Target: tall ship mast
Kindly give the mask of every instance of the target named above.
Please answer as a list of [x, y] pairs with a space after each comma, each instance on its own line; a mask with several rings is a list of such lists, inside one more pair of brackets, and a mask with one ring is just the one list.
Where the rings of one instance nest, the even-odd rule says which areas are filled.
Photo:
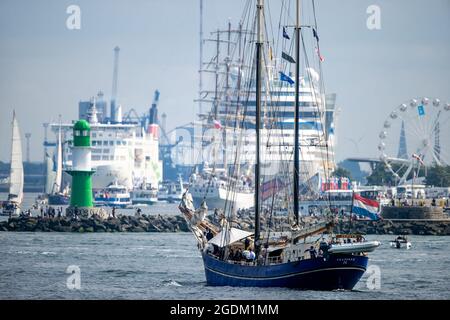
[[[334, 218], [331, 214], [325, 217], [323, 222], [308, 228], [299, 221], [298, 198], [295, 202], [297, 207], [289, 207], [288, 218], [291, 228], [281, 236], [270, 222], [276, 217], [282, 203], [275, 199], [283, 192], [288, 193], [290, 201], [299, 196], [298, 183], [301, 158], [292, 154], [299, 152], [300, 143], [299, 134], [300, 117], [299, 106], [300, 77], [299, 72], [299, 57], [302, 35], [299, 17], [300, 3], [296, 1], [297, 17], [295, 26], [296, 36], [296, 90], [295, 137], [294, 148], [287, 160], [294, 156], [296, 162], [293, 167], [287, 165], [284, 172], [280, 172], [279, 176], [287, 175], [282, 181], [282, 188], [267, 199], [263, 198], [264, 182], [268, 177], [262, 174], [265, 170], [264, 163], [268, 162], [267, 143], [270, 138], [271, 127], [265, 128], [263, 118], [263, 83], [269, 71], [264, 66], [263, 62], [267, 57], [264, 35], [265, 24], [264, 17], [264, 0], [258, 0], [256, 7], [256, 37], [252, 39], [254, 50], [253, 62], [255, 102], [254, 125], [255, 136], [254, 183], [254, 207], [251, 215], [254, 219], [252, 230], [244, 230], [235, 222], [243, 217], [236, 212], [223, 210], [219, 223], [207, 216], [208, 208], [205, 200], [196, 209], [189, 189], [185, 192], [179, 207], [196, 239], [202, 256], [207, 284], [217, 286], [287, 287], [319, 290], [352, 289], [366, 270], [368, 259], [367, 253], [379, 246], [378, 241], [366, 241], [360, 236], [348, 242], [354, 235], [333, 235]], [[237, 159], [241, 153], [239, 147], [243, 139], [242, 134], [237, 142], [235, 155]], [[233, 187], [231, 183], [229, 197], [233, 197]], [[294, 81], [282, 73], [284, 80]], [[235, 168], [229, 171], [231, 177], [236, 172]], [[287, 178], [294, 176], [293, 181]]]
[[[211, 43], [212, 59], [201, 64], [200, 74], [203, 78], [197, 102], [203, 105], [198, 121], [178, 128], [177, 132], [180, 138], [188, 135], [191, 139], [174, 147], [174, 161], [188, 176], [195, 171], [191, 178], [194, 182], [191, 187], [194, 204], [199, 207], [204, 199], [210, 208], [220, 208], [224, 206], [235, 210], [252, 208], [254, 204], [254, 187], [253, 173], [256, 155], [255, 115], [256, 111], [256, 94], [254, 65], [249, 62], [249, 52], [250, 40], [255, 38], [257, 30], [251, 30], [245, 20], [241, 20], [234, 29], [228, 21], [228, 27], [211, 33], [211, 37], [201, 42]], [[261, 110], [261, 143], [267, 146], [260, 150], [265, 161], [263, 175], [271, 178], [262, 189], [270, 189], [272, 184], [279, 184], [277, 176], [282, 167], [286, 167], [286, 153], [301, 158], [303, 165], [295, 170], [299, 184], [298, 192], [309, 199], [318, 199], [323, 182], [327, 180], [336, 168], [334, 157], [336, 110], [334, 94], [325, 94], [321, 89], [321, 75], [311, 66], [306, 67], [304, 76], [297, 72], [299, 78], [298, 87], [281, 79], [279, 71], [283, 70], [283, 60], [269, 57], [264, 60], [264, 79], [262, 83]], [[239, 147], [241, 153], [237, 165], [235, 155], [241, 135], [245, 136]], [[292, 168], [298, 162], [291, 158], [289, 164]], [[233, 198], [226, 197], [233, 185]], [[210, 88], [205, 88], [206, 80], [209, 75]], [[208, 113], [205, 108], [207, 104], [212, 105]], [[296, 114], [300, 115], [297, 122], [294, 118]], [[268, 193], [263, 192], [263, 197]]]

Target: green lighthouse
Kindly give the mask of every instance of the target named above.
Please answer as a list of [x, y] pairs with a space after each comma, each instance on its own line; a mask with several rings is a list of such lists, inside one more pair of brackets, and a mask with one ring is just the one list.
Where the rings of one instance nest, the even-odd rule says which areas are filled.
[[75, 208], [84, 209], [93, 207], [92, 182], [92, 175], [94, 172], [91, 166], [91, 148], [90, 133], [91, 129], [89, 123], [85, 120], [80, 120], [75, 123], [73, 130], [72, 166], [72, 168], [66, 172], [72, 176], [72, 190], [70, 202], [70, 207]]

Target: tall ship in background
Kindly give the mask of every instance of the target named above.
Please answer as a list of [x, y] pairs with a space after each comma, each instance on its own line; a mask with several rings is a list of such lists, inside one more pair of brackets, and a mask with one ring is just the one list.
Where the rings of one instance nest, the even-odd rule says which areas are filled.
[[[244, 41], [252, 34], [240, 25], [234, 30], [229, 22], [228, 29], [212, 32], [213, 38], [207, 40], [214, 43], [214, 57], [208, 62], [201, 62], [200, 74], [210, 75], [209, 82], [213, 88], [204, 89], [201, 85], [199, 96], [199, 120], [177, 128], [173, 140], [178, 142], [171, 154], [178, 170], [193, 179], [190, 191], [195, 205], [199, 206], [204, 199], [210, 208], [223, 207], [229, 192], [230, 182], [233, 186], [235, 195], [231, 202], [236, 208], [250, 208], [254, 205], [253, 200], [254, 183], [250, 174], [254, 165], [256, 138], [254, 133], [256, 100], [255, 89], [255, 79], [247, 76], [251, 71], [251, 66], [243, 64]], [[300, 78], [300, 115], [299, 126], [301, 169], [300, 178], [303, 194], [314, 196], [321, 192], [322, 184], [327, 181], [336, 167], [334, 156], [335, 132], [338, 113], [336, 107], [336, 94], [326, 94], [320, 91], [322, 80], [319, 73], [311, 66], [304, 71], [308, 76]], [[294, 145], [294, 122], [295, 90], [294, 85], [280, 79], [282, 63], [279, 59], [270, 59], [265, 70], [267, 79], [262, 86], [264, 94], [262, 98], [262, 143], [268, 146], [262, 154], [265, 164], [263, 175], [273, 177], [273, 181], [267, 184], [266, 189], [272, 189], [273, 185], [278, 183], [275, 177], [281, 166], [286, 166], [285, 155], [292, 154]], [[233, 166], [240, 166], [237, 175], [230, 177], [229, 172]], [[235, 148], [241, 149], [240, 162], [235, 164]], [[245, 133], [235, 129], [238, 123]], [[286, 167], [284, 170], [292, 169], [293, 161], [289, 161], [290, 168]]]

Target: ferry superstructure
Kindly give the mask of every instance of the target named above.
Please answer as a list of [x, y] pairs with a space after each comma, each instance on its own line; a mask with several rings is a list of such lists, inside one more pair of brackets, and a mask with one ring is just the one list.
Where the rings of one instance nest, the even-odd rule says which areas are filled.
[[[89, 110], [88, 120], [91, 126], [92, 154], [91, 158], [93, 170], [95, 170], [93, 177], [93, 189], [96, 190], [104, 189], [109, 185], [116, 182], [130, 189], [144, 180], [153, 186], [157, 186], [162, 179], [162, 163], [159, 159], [159, 144], [158, 129], [157, 125], [149, 125], [149, 130], [145, 130], [139, 123], [122, 123], [121, 121], [114, 123], [100, 123], [97, 119], [95, 105]], [[73, 139], [72, 127], [73, 123], [59, 124], [50, 124], [52, 131], [57, 132], [60, 126], [63, 138], [63, 164], [64, 168], [70, 168], [72, 165], [72, 158], [71, 147]]]

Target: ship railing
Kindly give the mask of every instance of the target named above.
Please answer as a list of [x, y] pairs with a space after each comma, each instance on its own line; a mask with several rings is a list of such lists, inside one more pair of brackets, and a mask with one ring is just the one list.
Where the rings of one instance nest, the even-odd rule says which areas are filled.
[[238, 265], [251, 266], [255, 265], [255, 259], [254, 261], [238, 260], [240, 261], [236, 260], [227, 260], [227, 262], [233, 264]]
[[267, 259], [269, 264], [279, 264], [283, 262], [283, 258], [281, 256], [278, 256], [274, 257], [270, 257]]

